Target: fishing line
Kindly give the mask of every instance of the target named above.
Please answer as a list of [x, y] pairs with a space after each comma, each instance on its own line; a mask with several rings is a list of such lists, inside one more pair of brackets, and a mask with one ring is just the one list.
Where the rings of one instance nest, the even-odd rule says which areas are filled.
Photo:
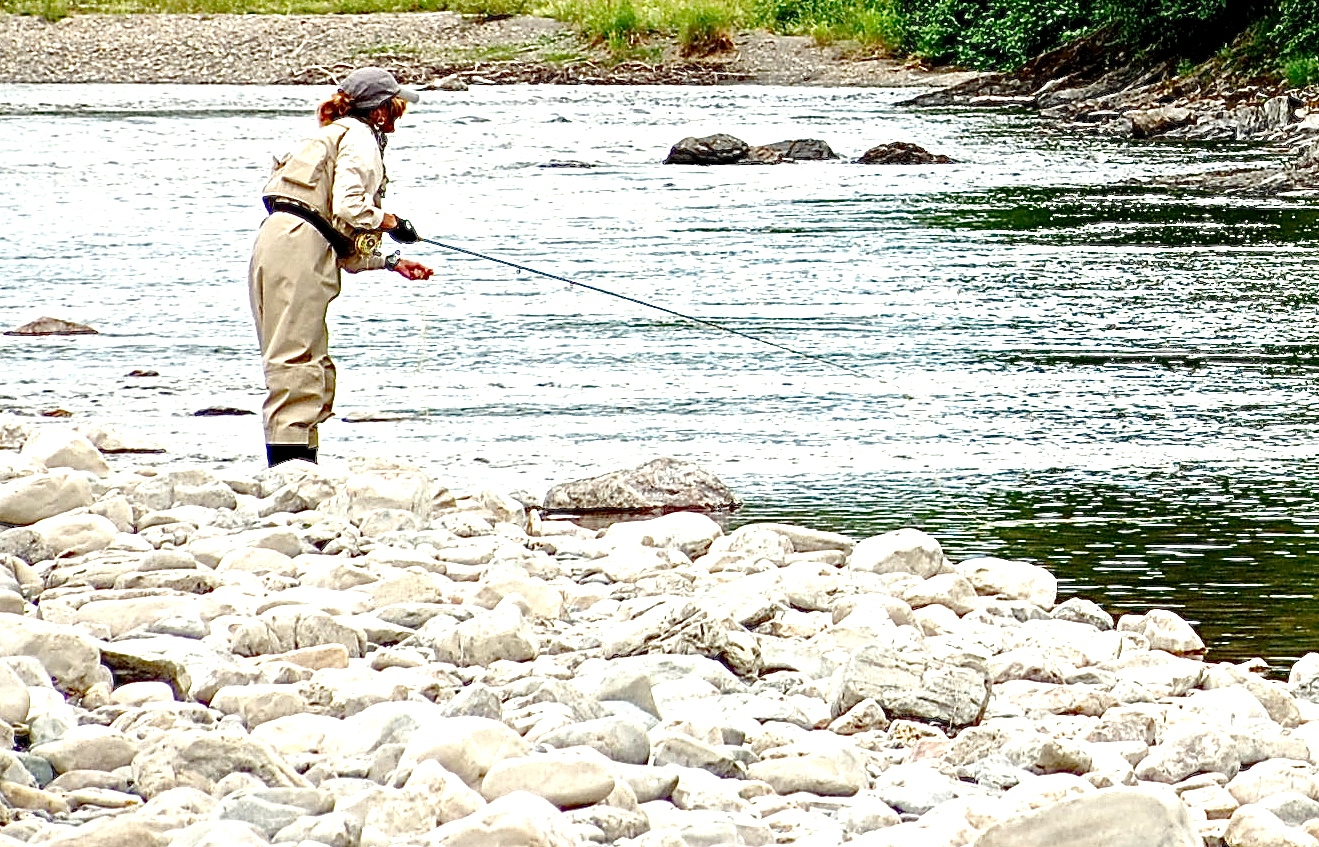
[[859, 377], [884, 381], [878, 377], [839, 363], [820, 355], [806, 352], [739, 330], [711, 320], [683, 313], [627, 295], [499, 258], [427, 238], [419, 237], [422, 242], [455, 252], [489, 261], [619, 299], [760, 343], [797, 356], [821, 363]]

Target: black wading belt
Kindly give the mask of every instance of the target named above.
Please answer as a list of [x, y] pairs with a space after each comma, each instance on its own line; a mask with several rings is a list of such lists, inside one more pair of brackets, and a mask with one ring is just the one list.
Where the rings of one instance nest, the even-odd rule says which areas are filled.
[[267, 195], [263, 200], [268, 213], [283, 212], [296, 216], [309, 223], [325, 238], [339, 258], [347, 258], [355, 252], [355, 246], [353, 240], [334, 229], [323, 217], [310, 208], [283, 198]]

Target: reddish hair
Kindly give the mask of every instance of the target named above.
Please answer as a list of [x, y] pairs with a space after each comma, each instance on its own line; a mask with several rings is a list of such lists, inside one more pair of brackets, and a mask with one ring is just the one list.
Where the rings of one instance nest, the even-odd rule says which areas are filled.
[[[325, 126], [357, 110], [342, 91], [336, 91], [330, 98], [319, 106], [317, 116], [321, 126]], [[391, 126], [406, 110], [408, 102], [399, 97], [394, 97], [369, 112], [370, 122], [376, 126]]]

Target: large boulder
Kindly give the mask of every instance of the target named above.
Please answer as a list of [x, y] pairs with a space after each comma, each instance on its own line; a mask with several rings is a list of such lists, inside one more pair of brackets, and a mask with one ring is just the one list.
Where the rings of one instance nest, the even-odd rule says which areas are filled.
[[673, 513], [648, 520], [622, 521], [610, 524], [603, 537], [606, 542], [617, 546], [638, 544], [656, 548], [675, 548], [692, 558], [702, 555], [708, 551], [712, 542], [723, 535], [722, 527], [707, 515], [696, 512], [682, 512]]
[[539, 650], [539, 642], [534, 632], [524, 600], [515, 594], [498, 602], [495, 608], [461, 623], [440, 626], [445, 618], [437, 617], [429, 630], [433, 635], [430, 642], [439, 660], [463, 666], [486, 666], [498, 660], [529, 661], [535, 658]]
[[346, 518], [357, 526], [375, 512], [383, 510], [409, 512], [421, 521], [428, 521], [440, 509], [453, 504], [452, 495], [445, 488], [417, 468], [372, 468], [351, 475], [337, 493], [320, 504], [318, 508], [327, 514]]
[[160, 735], [148, 742], [132, 761], [132, 774], [136, 792], [149, 799], [171, 788], [192, 787], [209, 794], [213, 792], [216, 784], [227, 775], [240, 772], [250, 774], [269, 787], [290, 787], [307, 788], [311, 785], [269, 746], [240, 732], [187, 730]]
[[110, 469], [98, 449], [83, 435], [71, 429], [57, 428], [44, 428], [36, 431], [25, 443], [21, 451], [22, 455], [42, 463], [49, 468], [62, 467], [80, 471], [86, 471], [103, 478], [109, 475]]
[[1188, 108], [1176, 106], [1163, 106], [1151, 109], [1134, 110], [1126, 113], [1125, 117], [1131, 121], [1133, 138], [1145, 138], [1160, 135], [1194, 122], [1195, 114]]
[[1199, 773], [1220, 773], [1230, 779], [1236, 776], [1241, 766], [1239, 751], [1231, 735], [1218, 727], [1189, 721], [1172, 727], [1158, 745], [1136, 766], [1135, 773], [1140, 780], [1173, 784]]
[[609, 763], [602, 757], [597, 758], [575, 755], [572, 751], [555, 752], [545, 754], [505, 759], [495, 763], [481, 781], [480, 792], [489, 801], [518, 792], [526, 792], [543, 798], [560, 808], [572, 808], [591, 805], [603, 800], [614, 790], [615, 782]]
[[85, 475], [68, 469], [59, 469], [51, 472], [16, 478], [0, 485], [0, 523], [24, 526], [80, 508], [91, 506], [95, 498], [90, 484]]
[[945, 559], [941, 545], [934, 537], [920, 530], [908, 527], [867, 538], [856, 544], [848, 558], [848, 566], [854, 570], [881, 574], [903, 572], [926, 578], [946, 571]]
[[1198, 847], [1203, 843], [1185, 807], [1171, 792], [1164, 794], [1126, 788], [1113, 788], [1080, 795], [992, 826], [973, 842], [974, 847], [1111, 847]]
[[674, 511], [684, 509], [731, 510], [741, 506], [741, 500], [725, 485], [712, 475], [691, 463], [665, 457], [657, 459], [633, 469], [613, 472], [596, 477], [555, 485], [544, 497], [544, 507], [547, 511], [576, 513], [593, 512], [635, 512]]
[[101, 655], [96, 640], [71, 627], [54, 624], [34, 618], [7, 614], [0, 616], [0, 656], [31, 656], [39, 661], [57, 686], [64, 691], [80, 694], [102, 678]]
[[1152, 650], [1161, 650], [1176, 655], [1201, 655], [1205, 650], [1205, 645], [1191, 625], [1174, 612], [1164, 609], [1153, 609], [1141, 615], [1123, 615], [1118, 622], [1117, 629], [1121, 631], [1138, 633], [1147, 639]]
[[1053, 574], [1045, 568], [1022, 561], [1005, 560], [993, 557], [978, 557], [965, 560], [956, 566], [956, 570], [969, 581], [978, 594], [998, 596], [1010, 600], [1024, 600], [1045, 609], [1051, 609], [1057, 599], [1057, 581]]
[[672, 147], [663, 163], [667, 164], [712, 165], [734, 164], [746, 160], [750, 147], [746, 142], [726, 134], [719, 133], [701, 138], [691, 137], [684, 138]]
[[870, 645], [856, 652], [844, 668], [832, 705], [832, 716], [838, 717], [866, 698], [874, 699], [888, 716], [924, 720], [959, 728], [978, 723], [984, 714], [990, 698], [991, 686], [987, 668], [972, 656], [962, 654], [940, 659], [922, 645]]

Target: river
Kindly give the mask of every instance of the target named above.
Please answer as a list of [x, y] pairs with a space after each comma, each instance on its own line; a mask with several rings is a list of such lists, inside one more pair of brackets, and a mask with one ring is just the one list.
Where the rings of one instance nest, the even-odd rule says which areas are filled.
[[[1027, 112], [901, 108], [911, 89], [522, 87], [431, 93], [404, 118], [388, 152], [391, 208], [410, 218], [424, 235], [699, 316], [836, 363], [865, 376], [588, 291], [425, 245], [404, 251], [438, 271], [423, 285], [380, 272], [348, 278], [330, 317], [342, 416], [389, 419], [323, 426], [324, 462], [373, 453], [419, 462], [459, 491], [487, 485], [542, 494], [548, 485], [676, 455], [710, 469], [748, 501], [729, 523], [784, 520], [864, 536], [911, 524], [935, 534], [953, 559], [990, 554], [1045, 564], [1059, 576], [1062, 594], [1090, 596], [1112, 612], [1172, 607], [1196, 625], [1218, 661], [1263, 656], [1279, 671], [1319, 644], [1316, 405], [1319, 342], [1314, 279], [1319, 206], [1303, 199], [1239, 200], [1145, 186], [1143, 179], [1267, 160], [1275, 153], [1234, 144], [1135, 143], [1051, 133]], [[0, 329], [48, 315], [89, 323], [100, 336], [0, 340], [0, 410], [30, 417], [56, 407], [166, 444], [168, 462], [256, 463], [261, 444], [258, 419], [193, 417], [206, 405], [260, 409], [261, 380], [244, 279], [270, 157], [313, 126], [310, 114], [327, 89], [290, 87], [0, 85], [0, 294]], [[882, 167], [833, 162], [700, 169], [660, 164], [676, 140], [724, 131], [754, 143], [821, 138], [846, 158], [880, 143], [910, 141], [958, 160], [950, 166]]]

